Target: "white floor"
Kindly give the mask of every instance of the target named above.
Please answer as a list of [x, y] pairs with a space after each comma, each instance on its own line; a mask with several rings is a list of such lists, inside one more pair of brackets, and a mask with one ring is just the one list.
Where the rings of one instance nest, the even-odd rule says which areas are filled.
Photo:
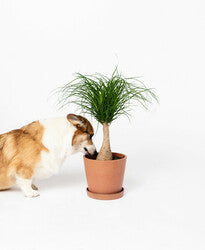
[[157, 135], [149, 138], [150, 145], [138, 145], [128, 152], [128, 160], [124, 185], [126, 192], [125, 196], [121, 199], [113, 201], [99, 201], [88, 198], [85, 191], [86, 183], [81, 155], [73, 156], [67, 161], [59, 175], [38, 183], [41, 196], [33, 199], [24, 198], [18, 189], [0, 192], [0, 250], [36, 250], [65, 249], [78, 250], [83, 249], [88, 250], [92, 249], [107, 250], [129, 250], [133, 249], [160, 250], [172, 249], [181, 250], [205, 250], [205, 210], [204, 195], [205, 185], [204, 158], [201, 154], [204, 150], [197, 134], [192, 137], [188, 134], [175, 131], [179, 141], [166, 140], [162, 133], [155, 147]]

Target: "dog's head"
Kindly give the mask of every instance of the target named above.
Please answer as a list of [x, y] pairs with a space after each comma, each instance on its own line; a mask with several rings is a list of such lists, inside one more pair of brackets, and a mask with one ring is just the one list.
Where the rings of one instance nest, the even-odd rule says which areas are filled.
[[75, 126], [77, 130], [75, 132], [72, 139], [72, 146], [73, 146], [75, 151], [80, 151], [86, 155], [95, 156], [97, 155], [97, 152], [94, 144], [93, 143], [92, 138], [94, 134], [94, 130], [90, 122], [85, 118], [81, 116], [73, 114], [68, 114], [67, 117], [68, 121], [73, 125]]

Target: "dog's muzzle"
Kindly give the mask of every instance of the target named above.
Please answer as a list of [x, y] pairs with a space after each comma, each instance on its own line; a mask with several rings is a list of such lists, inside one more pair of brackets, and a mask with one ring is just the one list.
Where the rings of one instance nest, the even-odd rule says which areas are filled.
[[95, 151], [91, 153], [92, 152], [88, 152], [90, 151], [85, 147], [84, 146], [85, 155], [96, 156], [98, 155], [98, 151], [97, 153], [96, 148]]

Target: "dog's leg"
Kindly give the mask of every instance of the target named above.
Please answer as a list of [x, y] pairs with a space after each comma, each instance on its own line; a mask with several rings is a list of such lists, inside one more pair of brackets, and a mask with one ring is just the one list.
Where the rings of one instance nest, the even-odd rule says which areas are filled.
[[38, 191], [33, 189], [32, 186], [32, 179], [28, 179], [22, 178], [17, 175], [16, 178], [16, 183], [20, 188], [26, 197], [35, 197], [39, 196], [39, 192]]
[[28, 168], [19, 168], [16, 175], [16, 183], [20, 188], [26, 197], [34, 197], [39, 196], [39, 192], [38, 191], [33, 189], [32, 186], [32, 180], [33, 170]]

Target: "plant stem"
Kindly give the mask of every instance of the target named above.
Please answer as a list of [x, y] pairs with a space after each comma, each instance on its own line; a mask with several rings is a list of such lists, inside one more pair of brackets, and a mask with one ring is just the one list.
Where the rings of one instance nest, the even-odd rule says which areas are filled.
[[98, 154], [97, 159], [98, 160], [112, 160], [112, 154], [110, 146], [109, 128], [109, 126], [105, 121], [103, 124], [103, 143], [101, 148]]

